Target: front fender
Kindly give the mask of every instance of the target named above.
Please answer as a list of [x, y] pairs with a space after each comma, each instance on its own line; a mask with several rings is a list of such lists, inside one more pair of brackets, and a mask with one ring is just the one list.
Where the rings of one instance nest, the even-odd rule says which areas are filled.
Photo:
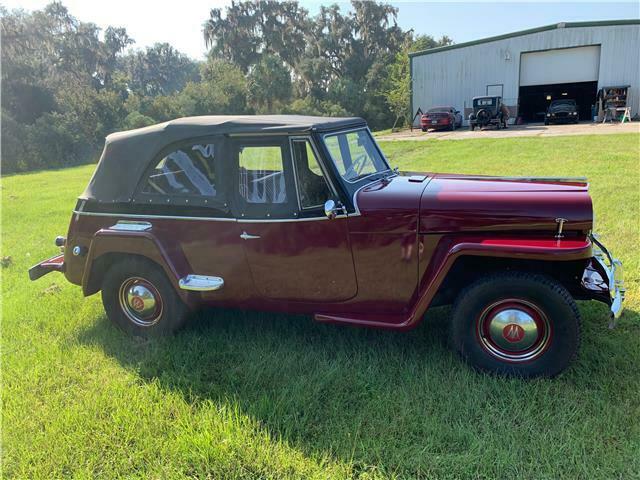
[[[572, 261], [591, 258], [592, 254], [592, 245], [590, 239], [521, 238], [462, 236], [460, 237], [443, 237], [438, 241], [433, 255], [419, 282], [414, 301], [405, 317], [390, 320], [390, 316], [373, 313], [349, 315], [316, 314], [315, 319], [322, 322], [341, 323], [398, 330], [408, 330], [418, 325], [450, 270], [456, 260], [465, 255], [473, 256], [552, 261]], [[428, 243], [425, 238], [431, 235], [421, 235], [420, 245]]]
[[474, 256], [531, 260], [552, 261], [571, 261], [591, 258], [593, 254], [592, 244], [589, 238], [579, 239], [533, 238], [502, 238], [460, 237], [455, 239], [449, 239], [443, 238], [439, 243], [429, 265], [419, 283], [417, 300], [403, 327], [409, 329], [420, 321], [456, 260], [463, 256]]

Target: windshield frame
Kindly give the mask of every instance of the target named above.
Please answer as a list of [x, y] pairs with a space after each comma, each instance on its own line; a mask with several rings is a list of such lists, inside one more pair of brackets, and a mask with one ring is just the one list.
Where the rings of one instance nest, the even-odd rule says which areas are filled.
[[[338, 178], [342, 181], [350, 185], [356, 185], [373, 176], [381, 176], [392, 171], [392, 170], [386, 157], [380, 148], [368, 126], [362, 126], [348, 129], [329, 132], [321, 135], [323, 146], [336, 173]], [[373, 146], [382, 160], [383, 163], [386, 168], [355, 179], [356, 180], [349, 180], [340, 173], [338, 166], [326, 142], [327, 137], [336, 136], [351, 133], [357, 131], [366, 131], [371, 141]]]

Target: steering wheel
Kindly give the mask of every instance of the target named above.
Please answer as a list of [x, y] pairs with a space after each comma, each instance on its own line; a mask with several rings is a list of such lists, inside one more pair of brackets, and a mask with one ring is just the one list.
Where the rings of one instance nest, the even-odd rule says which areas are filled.
[[367, 154], [361, 153], [363, 154], [358, 155], [347, 170], [344, 176], [349, 179], [358, 177], [361, 173], [365, 166], [368, 159]]

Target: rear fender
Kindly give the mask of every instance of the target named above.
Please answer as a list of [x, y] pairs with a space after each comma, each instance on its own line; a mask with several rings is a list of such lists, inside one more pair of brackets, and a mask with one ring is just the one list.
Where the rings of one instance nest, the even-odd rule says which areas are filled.
[[106, 268], [96, 268], [102, 260], [131, 255], [145, 258], [155, 263], [161, 267], [183, 301], [189, 303], [189, 293], [179, 288], [179, 279], [188, 274], [189, 266], [185, 256], [180, 248], [166, 249], [159, 240], [151, 232], [143, 231], [118, 231], [107, 229], [100, 229], [94, 236], [89, 247], [82, 279], [83, 292], [85, 296], [91, 295], [99, 291]]

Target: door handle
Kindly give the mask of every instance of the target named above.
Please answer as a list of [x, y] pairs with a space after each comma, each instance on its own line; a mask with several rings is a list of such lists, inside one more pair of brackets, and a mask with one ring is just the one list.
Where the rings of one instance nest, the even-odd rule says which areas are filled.
[[247, 234], [246, 231], [242, 231], [244, 232], [240, 235], [240, 238], [244, 240], [254, 239], [258, 239], [261, 237], [256, 235]]

